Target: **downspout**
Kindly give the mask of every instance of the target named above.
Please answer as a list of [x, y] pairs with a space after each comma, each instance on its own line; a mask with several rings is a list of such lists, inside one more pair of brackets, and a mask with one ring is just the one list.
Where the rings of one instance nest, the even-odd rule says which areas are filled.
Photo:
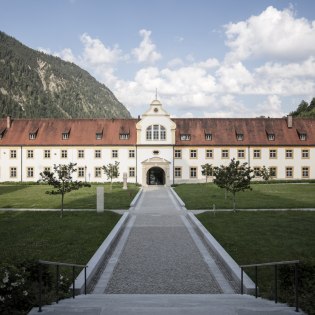
[[250, 167], [251, 166], [250, 163], [250, 146], [248, 146], [248, 166]]
[[138, 184], [138, 177], [137, 174], [138, 176], [138, 172], [137, 161], [138, 161], [137, 156], [138, 156], [137, 149], [138, 148], [136, 144], [135, 148], [136, 146], [136, 165], [135, 169], [136, 173], [136, 184]]
[[21, 164], [20, 162], [21, 166], [21, 173], [20, 171], [21, 175], [20, 177], [21, 179], [21, 184], [23, 181], [23, 174], [22, 176], [23, 172], [23, 156], [22, 151], [23, 153], [22, 148], [23, 148], [21, 144], [20, 148], [21, 160]]
[[172, 160], [173, 164], [172, 162], [173, 166], [173, 186], [175, 183], [175, 174], [174, 171], [175, 173], [175, 168], [174, 161], [175, 163], [174, 155], [175, 151], [174, 153], [175, 147], [173, 144], [173, 155]]

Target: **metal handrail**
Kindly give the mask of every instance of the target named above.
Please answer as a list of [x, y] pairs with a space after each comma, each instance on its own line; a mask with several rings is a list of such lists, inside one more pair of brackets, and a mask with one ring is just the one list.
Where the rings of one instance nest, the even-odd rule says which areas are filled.
[[294, 276], [295, 298], [295, 312], [299, 312], [298, 286], [298, 264], [301, 262], [298, 260], [293, 260], [291, 261], [286, 261], [274, 262], [264, 263], [254, 264], [242, 265], [240, 266], [241, 270], [241, 294], [243, 294], [243, 278], [244, 268], [249, 268], [254, 267], [255, 269], [255, 296], [257, 299], [258, 295], [258, 267], [273, 266], [274, 266], [274, 276], [275, 274], [274, 284], [275, 288], [274, 289], [274, 299], [276, 304], [278, 301], [278, 293], [277, 295], [278, 287], [278, 267], [279, 265], [283, 265], [294, 264]]
[[57, 295], [56, 301], [57, 305], [59, 301], [58, 295], [59, 291], [59, 267], [62, 266], [68, 267], [72, 267], [72, 295], [74, 299], [75, 297], [75, 268], [84, 268], [84, 292], [85, 296], [87, 294], [86, 279], [86, 270], [88, 266], [89, 265], [83, 265], [66, 263], [49, 261], [41, 260], [38, 261], [39, 265], [39, 308], [38, 312], [42, 312], [42, 265], [52, 265], [56, 266], [56, 297]]

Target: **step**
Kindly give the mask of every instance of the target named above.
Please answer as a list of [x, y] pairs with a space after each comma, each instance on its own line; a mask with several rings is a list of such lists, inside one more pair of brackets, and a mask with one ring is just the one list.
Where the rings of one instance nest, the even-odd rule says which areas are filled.
[[[48, 306], [44, 306], [42, 314], [57, 315], [70, 315], [75, 314], [98, 315], [114, 315], [118, 314], [131, 315], [140, 315], [144, 314], [153, 315], [210, 315], [249, 315], [253, 314], [262, 315], [272, 314], [283, 315], [296, 314], [293, 308], [280, 303], [276, 304], [272, 301], [267, 300], [247, 295], [229, 294], [220, 294], [216, 295], [202, 294], [157, 295], [143, 294], [92, 294], [84, 296], [85, 295], [78, 296], [74, 299], [66, 299], [59, 302], [59, 304], [55, 304]], [[33, 315], [38, 314], [38, 308], [35, 308], [28, 314]]]

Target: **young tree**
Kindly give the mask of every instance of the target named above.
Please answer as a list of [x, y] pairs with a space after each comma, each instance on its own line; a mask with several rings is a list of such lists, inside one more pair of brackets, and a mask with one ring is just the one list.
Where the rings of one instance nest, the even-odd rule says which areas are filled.
[[249, 167], [248, 168], [247, 163], [240, 164], [240, 161], [236, 160], [233, 158], [228, 166], [224, 167], [222, 166], [216, 169], [214, 183], [232, 193], [233, 197], [233, 210], [236, 211], [236, 193], [240, 191], [244, 191], [248, 189], [251, 189], [250, 185], [251, 179], [255, 176], [252, 174], [253, 170]]
[[113, 164], [109, 163], [108, 165], [104, 165], [102, 168], [107, 177], [107, 179], [110, 179], [110, 190], [112, 190], [112, 181], [114, 178], [118, 178], [120, 174], [119, 173], [119, 162], [117, 161], [115, 161], [115, 164]]
[[205, 176], [206, 176], [206, 184], [209, 176], [213, 176], [213, 168], [211, 164], [207, 163], [205, 165], [201, 165], [202, 171], [202, 175]]
[[74, 190], [77, 190], [84, 186], [90, 187], [90, 184], [79, 181], [73, 181], [72, 174], [78, 170], [75, 169], [76, 163], [71, 163], [67, 165], [61, 164], [53, 166], [53, 172], [47, 171], [40, 173], [41, 179], [37, 182], [46, 183], [49, 185], [53, 186], [54, 189], [50, 191], [46, 191], [47, 194], [61, 194], [61, 210], [60, 217], [63, 218], [64, 200], [64, 196], [65, 194]]
[[257, 175], [256, 176], [260, 177], [264, 180], [267, 181], [270, 179], [271, 175], [270, 171], [264, 166], [259, 170], [259, 171]]

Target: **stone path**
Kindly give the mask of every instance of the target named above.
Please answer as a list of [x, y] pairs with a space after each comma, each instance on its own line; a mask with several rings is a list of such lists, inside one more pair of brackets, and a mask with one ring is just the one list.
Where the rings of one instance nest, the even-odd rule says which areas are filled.
[[214, 257], [211, 257], [187, 220], [184, 213], [177, 204], [169, 188], [159, 187], [150, 187], [145, 189], [132, 215], [132, 218], [119, 243], [109, 263], [94, 289], [93, 293], [152, 294], [228, 293], [235, 293], [233, 286], [226, 278], [224, 274], [217, 265]]

